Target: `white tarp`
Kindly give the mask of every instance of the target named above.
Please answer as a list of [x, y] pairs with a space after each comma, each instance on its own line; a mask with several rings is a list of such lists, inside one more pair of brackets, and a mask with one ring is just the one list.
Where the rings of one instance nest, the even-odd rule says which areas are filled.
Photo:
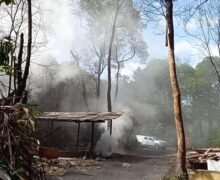
[[208, 170], [213, 171], [215, 171], [220, 172], [220, 161], [218, 160], [219, 161], [211, 160], [207, 160], [207, 162]]

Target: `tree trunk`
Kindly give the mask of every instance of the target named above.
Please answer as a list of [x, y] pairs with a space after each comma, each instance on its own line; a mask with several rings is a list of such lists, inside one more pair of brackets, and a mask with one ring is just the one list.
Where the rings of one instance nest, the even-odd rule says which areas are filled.
[[[20, 37], [20, 41], [19, 54], [18, 52], [17, 64], [15, 61], [14, 66], [15, 71], [14, 76], [14, 92], [17, 92], [17, 88], [21, 82], [22, 78], [22, 62], [23, 56], [24, 40], [24, 35], [25, 34], [21, 33]], [[19, 98], [21, 97], [16, 97], [16, 93], [12, 93], [12, 96], [15, 97], [11, 100], [13, 101], [12, 104], [14, 104], [18, 101], [17, 98], [21, 99]]]
[[179, 177], [179, 179], [188, 179], [186, 165], [186, 150], [185, 139], [184, 128], [181, 109], [181, 96], [177, 78], [176, 71], [175, 59], [174, 48], [174, 37], [173, 16], [173, 1], [171, 0], [165, 0], [166, 6], [166, 11], [167, 31], [166, 37], [167, 39], [168, 55], [169, 71], [172, 89], [173, 95], [174, 111], [175, 125], [176, 123], [177, 139], [178, 143], [176, 168], [176, 172]]
[[85, 82], [86, 81], [82, 80], [82, 89], [83, 89], [82, 93], [85, 104], [86, 108], [86, 111], [89, 111], [89, 107], [87, 99], [87, 94], [86, 90], [87, 92]]
[[118, 91], [119, 87], [118, 89], [119, 85], [119, 81], [120, 67], [120, 63], [117, 63], [118, 66], [117, 67], [116, 82], [115, 96], [114, 103], [116, 103], [118, 94]]
[[214, 128], [213, 123], [213, 119], [212, 118], [213, 108], [211, 104], [207, 109], [208, 110], [207, 114], [208, 122], [208, 129], [209, 133], [208, 136], [210, 140], [210, 141], [214, 138], [213, 133], [213, 126]]
[[[11, 88], [12, 82], [12, 74], [10, 74], [9, 77], [9, 84], [8, 93], [8, 97], [10, 97], [12, 86]], [[14, 62], [13, 58], [13, 54], [11, 51], [11, 59], [10, 66], [13, 67], [13, 60]]]
[[21, 33], [20, 38], [20, 47], [18, 57], [18, 61], [16, 67], [16, 71], [17, 87], [18, 87], [21, 82], [22, 78], [22, 62], [23, 56], [22, 58], [23, 54], [24, 40], [24, 35], [25, 34]]
[[[27, 0], [28, 6], [28, 35], [27, 52], [26, 63], [24, 73], [20, 83], [16, 92], [16, 96], [20, 98], [17, 98], [15, 102], [15, 103], [21, 101], [22, 99], [22, 95], [28, 93], [24, 93], [26, 88], [27, 80], [29, 73], [30, 64], [31, 56], [32, 40], [32, 5], [31, 0]], [[26, 100], [23, 102], [26, 103]], [[26, 98], [27, 97], [23, 98], [26, 99]]]
[[[112, 47], [115, 35], [116, 26], [118, 15], [120, 8], [119, 3], [120, 2], [116, 1], [116, 10], [114, 19], [113, 24], [112, 31], [110, 39], [108, 55], [108, 81], [107, 98], [107, 104], [108, 112], [111, 112], [112, 111], [111, 94], [111, 61], [112, 51]], [[111, 119], [108, 123], [108, 127], [110, 130], [110, 134], [112, 134], [112, 122]]]
[[100, 92], [101, 78], [101, 70], [102, 58], [103, 58], [101, 54], [99, 58], [98, 70], [97, 85], [96, 93], [97, 97], [97, 101], [100, 97]]
[[108, 83], [107, 98], [107, 107], [109, 112], [113, 111], [112, 110], [111, 97], [111, 61], [112, 51], [112, 47], [114, 39], [116, 26], [116, 25], [119, 9], [117, 4], [116, 11], [113, 23], [112, 32], [110, 39], [109, 47], [108, 56]]

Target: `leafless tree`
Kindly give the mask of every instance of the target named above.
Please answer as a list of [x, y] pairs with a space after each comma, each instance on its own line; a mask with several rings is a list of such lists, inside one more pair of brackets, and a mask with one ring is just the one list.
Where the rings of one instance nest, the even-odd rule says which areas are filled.
[[[200, 4], [195, 7], [197, 8], [188, 8], [187, 12], [184, 7], [184, 11], [185, 10], [184, 17], [184, 28], [187, 35], [195, 39], [195, 43], [190, 42], [195, 48], [199, 50], [200, 54], [204, 57], [208, 57], [216, 73], [219, 82], [220, 84], [220, 74], [218, 64], [214, 61], [216, 61], [215, 55], [216, 56], [220, 57], [220, 5], [219, 1], [213, 0], [209, 0], [211, 1], [204, 1]], [[196, 29], [196, 33], [195, 31], [193, 32], [189, 27], [190, 24], [194, 24], [197, 25]], [[218, 56], [217, 54], [213, 55], [213, 47], [216, 47], [218, 51]]]
[[[90, 1], [80, 0], [82, 9], [86, 11], [89, 27], [89, 36], [88, 38], [91, 42], [89, 48], [93, 55], [92, 58], [87, 58], [87, 60], [94, 59], [95, 71], [92, 73], [95, 73], [97, 80], [97, 99], [99, 99], [101, 86], [101, 76], [107, 66], [108, 76], [108, 81], [107, 104], [107, 109], [112, 110], [111, 94], [112, 82], [111, 76], [113, 75], [111, 70], [115, 62], [117, 65], [115, 58], [116, 51], [115, 50], [116, 44], [123, 39], [123, 41], [128, 41], [132, 42], [136, 49], [138, 49], [140, 53], [144, 57], [141, 59], [147, 59], [147, 49], [143, 39], [141, 36], [142, 23], [139, 16], [137, 11], [133, 7], [133, 0], [122, 0], [118, 1], [114, 0], [108, 0], [104, 3], [99, 0]], [[118, 53], [122, 51], [123, 46], [118, 46]], [[130, 18], [125, 19], [124, 16], [128, 16]], [[129, 48], [126, 50], [129, 51]]]
[[[9, 85], [7, 89], [9, 99], [6, 104], [13, 104], [21, 101], [22, 97], [26, 91], [27, 79], [30, 73], [29, 72], [31, 61], [31, 54], [33, 54], [34, 49], [39, 47], [41, 43], [38, 43], [37, 37], [40, 29], [42, 29], [42, 22], [38, 22], [40, 16], [41, 17], [39, 6], [37, 5], [35, 1], [21, 0], [16, 0], [14, 5], [13, 3], [7, 7], [1, 7], [1, 12], [2, 30], [0, 34], [1, 37], [7, 37], [13, 46], [10, 57], [10, 65], [13, 69], [14, 73], [9, 75], [9, 80], [5, 83]], [[8, 22], [7, 26], [4, 26], [5, 22]], [[33, 6], [34, 8], [34, 12], [32, 12]], [[34, 34], [33, 31], [33, 25], [34, 27]]]
[[85, 104], [87, 111], [89, 111], [89, 107], [87, 97], [87, 91], [86, 84], [84, 78], [85, 80], [84, 74], [81, 69], [80, 65], [80, 61], [79, 57], [75, 54], [74, 53], [73, 51], [70, 51], [71, 55], [72, 55], [73, 59], [76, 63], [78, 68], [79, 68], [81, 76], [83, 76], [80, 78], [82, 78], [81, 82], [82, 86], [82, 93]]
[[[116, 80], [116, 85], [115, 92], [114, 103], [116, 102], [118, 94], [119, 88], [119, 81], [121, 66], [123, 66], [125, 62], [129, 61], [130, 60], [134, 57], [136, 53], [136, 49], [133, 43], [131, 42], [122, 42], [118, 41], [116, 45], [115, 56], [115, 61], [117, 65]], [[119, 48], [121, 51], [123, 48], [123, 52], [119, 52]], [[121, 46], [123, 47], [120, 47]]]

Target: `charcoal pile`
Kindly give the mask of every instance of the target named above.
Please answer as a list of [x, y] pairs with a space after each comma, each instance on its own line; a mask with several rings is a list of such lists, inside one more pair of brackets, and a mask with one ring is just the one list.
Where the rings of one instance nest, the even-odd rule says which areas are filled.
[[206, 169], [207, 171], [207, 160], [216, 160], [216, 161], [220, 160], [220, 148], [210, 148], [208, 149], [196, 149], [188, 152], [187, 154], [188, 168], [193, 169], [191, 170], [202, 169]]

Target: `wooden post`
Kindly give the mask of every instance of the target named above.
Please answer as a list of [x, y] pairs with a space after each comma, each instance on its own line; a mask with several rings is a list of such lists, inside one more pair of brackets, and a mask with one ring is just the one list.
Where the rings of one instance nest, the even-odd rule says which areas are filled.
[[107, 131], [109, 131], [111, 137], [112, 133], [112, 120], [108, 120], [107, 123]]
[[[50, 134], [53, 130], [54, 124], [53, 119], [51, 119], [50, 124]], [[52, 146], [52, 142], [53, 138], [52, 139], [53, 135], [53, 132], [50, 136], [50, 141], [49, 139], [50, 143], [50, 146]]]
[[76, 152], [78, 152], [79, 141], [80, 129], [80, 121], [78, 124], [77, 137], [76, 148]]
[[90, 157], [93, 157], [93, 152], [94, 138], [94, 122], [92, 122], [91, 133], [91, 142], [90, 153]]
[[112, 120], [110, 120], [110, 135], [112, 135]]

